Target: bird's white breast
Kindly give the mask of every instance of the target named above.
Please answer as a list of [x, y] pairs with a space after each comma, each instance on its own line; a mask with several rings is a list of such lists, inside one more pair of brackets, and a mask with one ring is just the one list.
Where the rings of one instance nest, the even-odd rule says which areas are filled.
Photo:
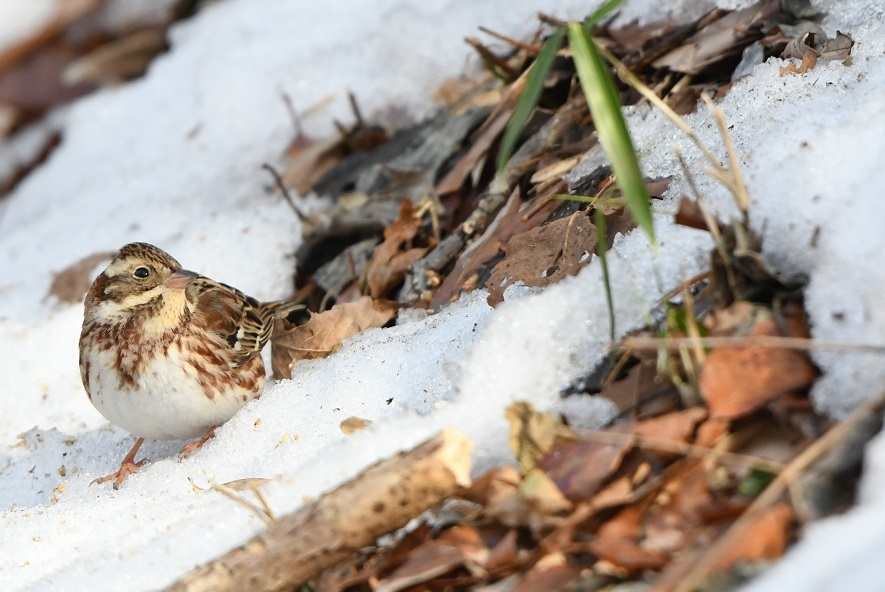
[[93, 349], [89, 355], [88, 383], [93, 405], [111, 422], [138, 436], [156, 439], [179, 439], [200, 437], [211, 427], [226, 422], [248, 401], [260, 394], [263, 387], [263, 375], [259, 379], [255, 391], [244, 389], [229, 381], [224, 391], [214, 393], [210, 399], [201, 383], [198, 370], [186, 361], [178, 342], [173, 342], [163, 355], [148, 356], [134, 385], [121, 380], [119, 374], [111, 370], [116, 362], [112, 351]]

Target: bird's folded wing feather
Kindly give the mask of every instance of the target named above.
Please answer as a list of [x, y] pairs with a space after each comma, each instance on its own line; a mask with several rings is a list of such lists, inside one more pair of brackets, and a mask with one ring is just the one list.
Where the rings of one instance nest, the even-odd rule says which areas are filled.
[[264, 304], [234, 288], [200, 276], [188, 288], [189, 298], [194, 304], [194, 313], [195, 321], [204, 326], [206, 330], [226, 341], [230, 347], [229, 352], [234, 365], [241, 365], [260, 352], [270, 337], [273, 326], [275, 306]]

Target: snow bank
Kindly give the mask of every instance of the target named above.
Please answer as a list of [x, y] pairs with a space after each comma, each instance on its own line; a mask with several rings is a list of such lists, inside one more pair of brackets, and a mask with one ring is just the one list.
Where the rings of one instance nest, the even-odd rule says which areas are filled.
[[[243, 477], [275, 478], [264, 489], [276, 511], [285, 512], [358, 472], [364, 465], [425, 438], [444, 425], [455, 425], [475, 439], [477, 469], [508, 459], [502, 408], [516, 398], [546, 409], [559, 407], [558, 390], [586, 371], [606, 351], [608, 326], [598, 264], [544, 291], [510, 289], [507, 302], [491, 311], [481, 294], [468, 295], [436, 316], [357, 336], [333, 357], [297, 365], [292, 380], [277, 383], [224, 426], [202, 450], [181, 464], [174, 457], [181, 443], [148, 442], [142, 452], [153, 461], [117, 491], [88, 482], [115, 469], [133, 440], [93, 411], [79, 384], [76, 346], [82, 308], [44, 298], [54, 273], [87, 255], [141, 239], [159, 244], [186, 265], [262, 298], [280, 297], [288, 289], [290, 256], [300, 241], [300, 224], [272, 190], [259, 165], [276, 161], [293, 134], [281, 92], [304, 111], [332, 95], [335, 100], [305, 121], [308, 134], [330, 133], [333, 119], [349, 120], [346, 91], [354, 91], [366, 113], [394, 105], [419, 118], [438, 83], [477, 63], [460, 40], [481, 24], [518, 37], [534, 29], [534, 10], [577, 18], [592, 7], [577, 1], [546, 2], [338, 2], [336, 8], [270, 0], [231, 0], [214, 5], [172, 31], [172, 51], [158, 59], [145, 79], [80, 101], [66, 112], [64, 144], [10, 198], [0, 203], [0, 359], [4, 359], [0, 406], [0, 579], [7, 590], [155, 589], [244, 540], [262, 526], [258, 519], [219, 494], [191, 489]], [[753, 222], [765, 232], [765, 253], [783, 272], [810, 276], [808, 300], [815, 336], [828, 340], [881, 343], [885, 322], [877, 297], [885, 286], [885, 268], [875, 263], [885, 226], [877, 190], [885, 137], [885, 65], [881, 6], [859, 1], [822, 3], [828, 32], [849, 31], [858, 42], [852, 67], [823, 63], [807, 75], [779, 77], [777, 62], [761, 65], [723, 100], [753, 200]], [[815, 526], [779, 568], [755, 584], [753, 590], [837, 589], [842, 571], [851, 571], [852, 590], [874, 590], [882, 580], [873, 553], [883, 534], [875, 530], [885, 506], [876, 484], [885, 478], [885, 443], [873, 445], [863, 504], [848, 516]], [[703, 269], [709, 242], [704, 233], [673, 226], [663, 214], [656, 218], [661, 247], [653, 259], [640, 232], [618, 238], [611, 260], [621, 332], [637, 324], [667, 288]], [[814, 391], [820, 408], [839, 415], [880, 387], [881, 360], [844, 354], [817, 354], [817, 360], [829, 373]], [[650, 175], [679, 173], [670, 148], [677, 144], [696, 166], [700, 157], [668, 122], [646, 108], [630, 112], [630, 124]], [[588, 398], [582, 408], [584, 423], [602, 422], [613, 411], [608, 403]], [[624, 17], [658, 18], [666, 10], [654, 2], [629, 1]], [[721, 143], [707, 113], [688, 118], [720, 155]], [[701, 187], [720, 213], [731, 211], [726, 193], [699, 174]], [[375, 421], [368, 429], [343, 436], [338, 423], [352, 415]], [[660, 208], [673, 210], [686, 187], [676, 180]], [[697, 14], [705, 5], [681, 2]], [[686, 15], [679, 2], [667, 8]]]

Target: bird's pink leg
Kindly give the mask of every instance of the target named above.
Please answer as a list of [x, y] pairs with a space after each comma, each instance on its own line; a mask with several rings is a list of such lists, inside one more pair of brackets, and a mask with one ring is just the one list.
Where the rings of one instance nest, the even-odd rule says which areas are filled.
[[136, 463], [134, 458], [144, 441], [144, 437], [137, 439], [134, 445], [122, 461], [120, 469], [116, 472], [101, 478], [96, 479], [91, 483], [103, 483], [114, 479], [114, 489], [118, 489], [129, 474], [136, 472], [140, 466], [147, 461], [144, 459]]
[[183, 447], [179, 455], [179, 460], [182, 460], [204, 445], [210, 438], [214, 437], [216, 429], [220, 426], [215, 425], [208, 430], [205, 435], [198, 440]]

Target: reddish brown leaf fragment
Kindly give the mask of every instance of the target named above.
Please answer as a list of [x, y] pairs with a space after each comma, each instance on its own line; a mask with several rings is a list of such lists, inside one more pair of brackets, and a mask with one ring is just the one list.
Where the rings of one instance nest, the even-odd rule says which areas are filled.
[[633, 433], [639, 435], [685, 443], [689, 441], [698, 424], [707, 418], [708, 414], [707, 410], [700, 407], [693, 407], [682, 411], [671, 413], [654, 418], [637, 422], [633, 428]]
[[279, 379], [290, 378], [292, 368], [298, 360], [311, 359], [325, 357], [339, 348], [342, 340], [369, 328], [382, 326], [395, 316], [398, 304], [383, 300], [373, 301], [370, 297], [364, 296], [355, 302], [336, 305], [331, 309], [320, 314], [312, 313], [308, 322], [288, 330], [281, 328], [283, 321], [276, 323], [275, 334], [272, 338], [272, 364], [274, 376]]
[[605, 538], [628, 540], [638, 540], [641, 534], [641, 526], [643, 519], [643, 512], [638, 506], [634, 505], [625, 507], [612, 518], [601, 526], [597, 532], [598, 537]]
[[114, 256], [115, 252], [100, 252], [83, 258], [59, 272], [54, 274], [53, 280], [46, 297], [53, 296], [64, 302], [73, 303], [82, 301], [94, 278], [92, 274], [100, 263], [108, 261]]
[[786, 67], [781, 67], [779, 73], [781, 77], [787, 74], [803, 74], [813, 69], [816, 65], [817, 61], [817, 57], [813, 51], [806, 51], [802, 59], [801, 63], [798, 67], [793, 63], [788, 64]]
[[549, 476], [568, 499], [574, 502], [582, 501], [590, 498], [598, 491], [600, 487], [620, 465], [626, 452], [632, 447], [632, 439], [626, 435], [613, 443], [604, 443], [592, 440], [575, 439], [562, 441], [540, 460], [538, 467]]
[[[778, 397], [790, 392], [810, 387], [818, 377], [815, 368], [803, 353], [783, 348], [758, 346], [738, 347], [717, 347], [708, 356], [702, 369], [699, 382], [701, 395], [708, 404], [712, 416], [720, 418], [735, 418], [744, 416], [769, 403]], [[751, 334], [755, 336], [778, 336], [782, 335], [771, 318], [757, 322]]]
[[463, 553], [458, 549], [439, 541], [431, 540], [421, 546], [411, 553], [401, 567], [378, 585], [374, 592], [395, 592], [423, 582], [426, 582], [438, 576], [445, 574], [462, 565], [464, 561]]
[[655, 570], [660, 569], [666, 565], [669, 560], [667, 556], [661, 553], [644, 549], [631, 540], [622, 538], [607, 538], [597, 538], [586, 543], [587, 550], [598, 557], [632, 573], [650, 569]]
[[683, 196], [680, 201], [678, 210], [674, 218], [675, 223], [680, 225], [702, 230], [707, 230], [707, 225], [705, 219], [701, 210], [697, 203], [687, 197]]
[[383, 242], [375, 248], [372, 257], [367, 266], [367, 282], [370, 295], [376, 298], [384, 296], [390, 289], [403, 280], [406, 273], [414, 262], [420, 259], [428, 251], [428, 247], [412, 247], [412, 243], [421, 225], [421, 220], [416, 216], [410, 200], [405, 199], [401, 207], [400, 218], [385, 229]]
[[790, 536], [790, 528], [793, 516], [792, 511], [788, 504], [781, 502], [762, 512], [745, 530], [746, 536], [736, 538], [736, 544], [724, 552], [717, 564], [716, 571], [723, 571], [729, 569], [739, 562], [744, 561], [755, 561], [776, 559], [782, 556], [786, 549]]
[[568, 564], [563, 556], [557, 553], [549, 555], [525, 573], [517, 585], [513, 588], [513, 592], [549, 592], [555, 590], [562, 590], [579, 578], [582, 570], [580, 566]]
[[303, 195], [309, 192], [314, 183], [340, 161], [344, 154], [341, 148], [341, 137], [333, 137], [322, 140], [315, 140], [302, 135], [296, 138], [286, 155], [288, 160], [282, 174], [284, 185], [288, 187], [294, 187], [299, 194]]
[[461, 188], [470, 174], [481, 160], [486, 158], [490, 148], [503, 131], [510, 119], [512, 111], [509, 110], [493, 114], [480, 131], [477, 137], [473, 138], [472, 143], [467, 151], [458, 161], [455, 165], [437, 184], [436, 190], [439, 195], [455, 192]]
[[554, 221], [545, 225], [522, 233], [512, 237], [505, 248], [506, 256], [495, 268], [486, 284], [490, 292], [489, 303], [493, 306], [503, 301], [503, 293], [507, 286], [517, 281], [521, 281], [527, 286], [544, 286], [557, 282], [568, 275], [574, 275], [589, 262], [596, 245], [596, 230], [585, 212], [577, 212], [571, 216]]

